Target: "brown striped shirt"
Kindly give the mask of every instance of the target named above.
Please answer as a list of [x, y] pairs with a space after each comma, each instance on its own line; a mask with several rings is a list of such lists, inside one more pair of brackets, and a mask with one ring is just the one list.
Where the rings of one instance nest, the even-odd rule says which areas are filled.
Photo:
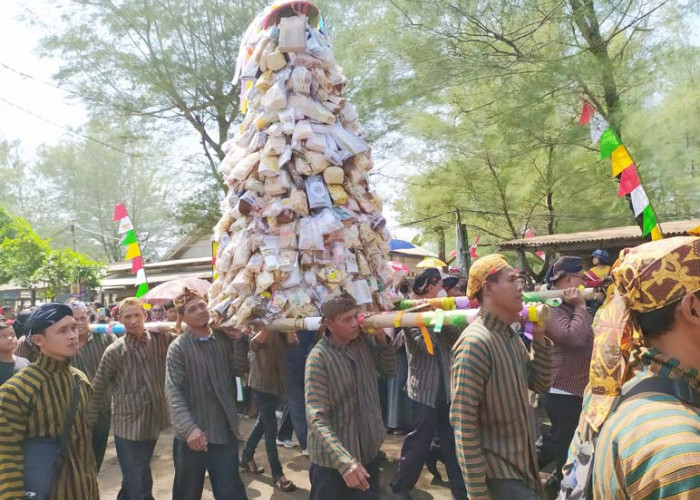
[[112, 423], [115, 436], [130, 440], [157, 440], [160, 431], [168, 425], [168, 413], [164, 390], [165, 364], [168, 347], [175, 336], [169, 333], [153, 333], [146, 331], [142, 339], [128, 334], [120, 338], [108, 347], [103, 356], [93, 382], [94, 392], [89, 414], [91, 423], [96, 421], [97, 415], [105, 397], [111, 392], [114, 404]]
[[557, 307], [551, 308], [551, 314], [546, 324], [546, 333], [553, 343], [552, 378], [551, 387], [577, 396], [582, 397], [589, 380], [589, 372], [593, 346], [594, 334], [592, 326], [592, 319], [585, 306], [572, 307], [568, 304], [564, 303]]
[[210, 332], [209, 336], [201, 339], [189, 331], [186, 332], [173, 341], [168, 350], [166, 368], [165, 392], [169, 408], [171, 421], [177, 437], [182, 440], [186, 440], [191, 431], [197, 427], [205, 433], [209, 443], [218, 444], [227, 444], [231, 436], [235, 436], [238, 425], [238, 418], [236, 408], [236, 376], [242, 376], [247, 370], [248, 341], [244, 338], [236, 342], [220, 331]]
[[31, 362], [35, 362], [39, 356], [39, 348], [33, 345], [26, 342], [26, 336], [23, 336], [18, 339], [18, 343], [16, 348], [14, 352], [14, 355], [25, 358]]
[[486, 479], [515, 479], [525, 481], [532, 489], [541, 490], [534, 444], [528, 421], [529, 415], [528, 388], [538, 393], [547, 392], [550, 384], [552, 344], [547, 338], [544, 343], [533, 341], [534, 360], [530, 358], [518, 334], [491, 314], [482, 312], [480, 317], [464, 330], [453, 349], [451, 422], [454, 428], [457, 453], [470, 500], [489, 500]]
[[432, 341], [433, 347], [433, 355], [428, 352], [422, 332], [419, 328], [408, 328], [404, 329], [409, 367], [408, 368], [407, 393], [410, 399], [428, 406], [435, 407], [439, 396], [449, 403], [450, 399], [450, 349], [460, 334], [459, 329], [445, 325], [439, 334], [434, 332], [432, 328], [426, 328]]
[[394, 375], [396, 367], [396, 351], [392, 345], [380, 346], [368, 335], [361, 333], [359, 337], [346, 346], [333, 345], [328, 336], [324, 336], [309, 353], [305, 369], [306, 414], [308, 426], [308, 447], [310, 461], [320, 466], [337, 469], [342, 475], [356, 463], [366, 464], [375, 458], [385, 437], [386, 432], [383, 424], [378, 394], [377, 371], [387, 376]]
[[248, 381], [248, 386], [257, 391], [284, 397], [286, 396], [285, 380], [286, 376], [286, 346], [285, 333], [279, 332], [269, 332], [266, 342], [262, 344], [258, 342], [260, 333], [254, 333], [250, 338], [250, 369]]
[[[109, 345], [117, 341], [117, 336], [111, 333], [99, 334], [90, 333], [85, 343], [80, 349], [78, 353], [71, 361], [71, 365], [85, 373], [89, 380], [93, 380], [96, 374], [103, 354]], [[110, 398], [105, 398], [105, 403], [102, 410], [104, 414], [109, 415], [111, 412]]]
[[0, 388], [0, 500], [17, 500], [25, 498], [23, 453], [22, 444], [25, 439], [40, 437], [58, 438], [61, 432], [71, 405], [77, 375], [83, 381], [76, 413], [71, 427], [70, 444], [59, 470], [57, 485], [51, 500], [90, 500], [99, 499], [95, 460], [91, 443], [91, 433], [87, 417], [88, 404], [92, 390], [86, 376], [67, 362], [63, 362], [41, 355], [36, 362], [20, 371]]

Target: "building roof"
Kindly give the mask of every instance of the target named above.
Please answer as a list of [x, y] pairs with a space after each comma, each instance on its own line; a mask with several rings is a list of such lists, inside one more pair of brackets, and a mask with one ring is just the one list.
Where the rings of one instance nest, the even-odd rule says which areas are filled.
[[[500, 250], [574, 250], [593, 247], [624, 247], [635, 246], [645, 241], [639, 226], [634, 225], [582, 232], [556, 234], [509, 240], [498, 244]], [[700, 225], [700, 219], [690, 219], [690, 220], [666, 222], [660, 225], [665, 236], [676, 236], [686, 234], [687, 231]]]

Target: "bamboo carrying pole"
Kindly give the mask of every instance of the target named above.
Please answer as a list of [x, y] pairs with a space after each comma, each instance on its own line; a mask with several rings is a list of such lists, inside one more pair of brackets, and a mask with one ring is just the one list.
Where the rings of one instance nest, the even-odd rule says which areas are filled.
[[[409, 309], [421, 305], [428, 305], [434, 308], [439, 308], [445, 310], [452, 310], [456, 309], [460, 310], [478, 308], [475, 301], [470, 300], [464, 296], [458, 297], [446, 297], [427, 299], [401, 300], [396, 307], [400, 310]], [[523, 292], [523, 302], [538, 302], [543, 303], [552, 300], [561, 299], [563, 292], [562, 290], [547, 290], [539, 292]], [[596, 293], [596, 289], [592, 288], [583, 288], [580, 293], [585, 300], [591, 300], [595, 298]]]
[[[439, 329], [444, 325], [464, 328], [478, 317], [480, 309], [468, 309], [464, 310], [443, 310], [420, 312], [405, 312], [399, 311], [376, 313], [361, 317], [361, 327], [365, 330], [369, 330], [385, 328], [418, 327], [424, 326]], [[286, 332], [307, 331], [316, 331], [320, 329], [322, 317], [308, 317], [306, 318], [284, 318], [274, 321], [268, 326], [269, 330]], [[520, 314], [520, 321], [526, 323], [533, 323], [544, 322], [549, 316], [549, 306], [542, 304], [525, 307]], [[94, 333], [100, 334], [109, 333], [121, 334], [125, 333], [124, 325], [120, 323], [110, 324], [90, 324], [90, 330]], [[144, 324], [149, 331], [165, 332], [175, 329], [175, 322], [155, 322]]]

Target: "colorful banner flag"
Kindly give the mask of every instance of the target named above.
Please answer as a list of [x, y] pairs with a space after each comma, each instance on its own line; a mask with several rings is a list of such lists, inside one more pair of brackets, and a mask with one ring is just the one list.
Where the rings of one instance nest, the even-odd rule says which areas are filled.
[[648, 205], [649, 207], [649, 201], [645, 191], [641, 185], [636, 188], [630, 193], [632, 205], [635, 217], [639, 216]]
[[597, 144], [605, 130], [609, 127], [608, 123], [600, 114], [596, 112], [592, 117], [590, 121], [590, 132], [591, 142], [594, 147]]
[[622, 173], [628, 167], [633, 164], [633, 161], [627, 150], [624, 145], [620, 145], [611, 153], [612, 175], [614, 177], [616, 177]]
[[610, 156], [621, 144], [620, 140], [615, 133], [611, 128], [607, 128], [603, 133], [600, 138], [600, 160], [604, 159]]
[[629, 194], [635, 189], [641, 185], [635, 165], [631, 164], [630, 166], [625, 169], [621, 172], [620, 181], [618, 192], [618, 197], [625, 196]]
[[478, 242], [480, 237], [478, 234], [473, 243], [470, 247], [470, 258], [472, 259], [476, 259], [478, 258], [477, 251]]
[[647, 205], [643, 211], [643, 226], [642, 230], [643, 236], [648, 236], [657, 225], [655, 215], [653, 209], [651, 205]]
[[134, 297], [140, 297], [148, 292], [148, 284], [143, 263], [143, 259], [135, 230], [125, 207], [121, 202], [115, 206], [113, 217], [114, 222], [119, 222], [118, 234], [124, 235], [120, 245], [127, 247], [125, 260], [132, 260], [132, 273], [136, 275], [135, 285], [138, 286]]
[[591, 120], [595, 113], [595, 110], [591, 104], [586, 101], [584, 103], [581, 115], [579, 119], [579, 125], [583, 125], [588, 124]]

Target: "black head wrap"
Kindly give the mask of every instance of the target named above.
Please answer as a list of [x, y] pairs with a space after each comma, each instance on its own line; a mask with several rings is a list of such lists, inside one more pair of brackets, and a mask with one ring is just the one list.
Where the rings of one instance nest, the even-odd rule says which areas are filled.
[[442, 280], [441, 274], [439, 270], [435, 268], [427, 268], [420, 273], [415, 279], [412, 290], [417, 295], [422, 295], [426, 293], [428, 286], [436, 284]]
[[27, 321], [26, 329], [28, 338], [34, 334], [40, 333], [67, 316], [73, 316], [73, 310], [67, 305], [62, 303], [52, 302], [40, 306], [31, 313]]

